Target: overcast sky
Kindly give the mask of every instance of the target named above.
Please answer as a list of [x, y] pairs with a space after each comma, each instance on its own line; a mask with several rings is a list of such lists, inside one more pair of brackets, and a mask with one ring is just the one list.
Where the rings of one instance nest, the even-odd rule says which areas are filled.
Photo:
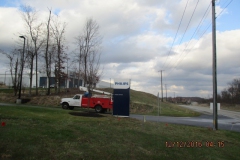
[[[19, 13], [20, 5], [27, 4], [37, 9], [39, 15], [39, 19], [46, 20], [48, 12], [48, 8], [51, 8], [63, 21], [67, 23], [66, 34], [66, 43], [69, 47], [67, 51], [70, 54], [75, 49], [73, 44], [75, 36], [81, 34], [81, 30], [87, 18], [92, 18], [97, 21], [100, 27], [100, 33], [103, 37], [101, 51], [102, 55], [101, 59], [101, 63], [104, 69], [102, 80], [109, 81], [114, 78], [131, 79], [131, 88], [137, 90], [148, 92], [156, 95], [160, 91], [161, 85], [160, 81], [161, 77], [158, 71], [163, 70], [163, 80], [164, 90], [167, 85], [168, 96], [181, 96], [197, 96], [207, 98], [212, 96], [212, 44], [211, 21], [211, 0], [103, 0], [0, 0], [0, 49], [7, 52], [16, 47], [21, 39], [17, 37], [24, 31], [24, 24]], [[217, 35], [217, 53], [218, 93], [222, 90], [235, 78], [240, 78], [240, 8], [240, 0], [218, 0], [216, 3], [216, 15], [218, 16], [216, 21]], [[8, 60], [1, 54], [0, 67], [0, 73], [3, 74], [8, 68], [7, 64]], [[179, 26], [185, 7], [186, 7], [185, 13], [179, 28]]]

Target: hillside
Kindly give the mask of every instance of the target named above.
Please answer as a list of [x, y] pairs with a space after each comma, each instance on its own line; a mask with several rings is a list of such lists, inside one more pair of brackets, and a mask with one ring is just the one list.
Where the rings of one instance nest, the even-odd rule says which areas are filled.
[[[133, 113], [139, 114], [154, 115], [162, 115], [169, 116], [167, 115], [176, 116], [197, 116], [200, 114], [199, 113], [184, 109], [175, 104], [167, 102], [160, 102], [160, 99], [159, 102], [159, 107], [158, 105], [158, 101], [157, 96], [145, 92], [133, 90], [131, 88], [130, 93], [130, 112]], [[99, 89], [101, 90], [112, 93], [113, 91], [113, 89], [107, 88], [105, 89]]]
[[[198, 116], [199, 114], [195, 112], [185, 109], [182, 108], [172, 103], [168, 103], [164, 102], [159, 104], [159, 108], [158, 106], [157, 97], [151, 94], [139, 91], [131, 90], [130, 91], [130, 113], [142, 114], [147, 115], [156, 115], [177, 116]], [[61, 107], [60, 102], [61, 98], [69, 97], [73, 97], [76, 93], [84, 93], [82, 92], [81, 92], [77, 89], [72, 89], [64, 90], [59, 94], [52, 94], [48, 96], [44, 95], [45, 91], [44, 89], [41, 89], [40, 92], [41, 95], [37, 96], [28, 97], [26, 93], [28, 92], [26, 90], [22, 97], [26, 100], [24, 100], [26, 104], [37, 105], [45, 106], [50, 107]], [[9, 90], [0, 90], [0, 101], [3, 102], [15, 103], [17, 96], [13, 96], [11, 91]], [[107, 88], [103, 89], [98, 89], [100, 90], [112, 93], [114, 89], [110, 88]]]

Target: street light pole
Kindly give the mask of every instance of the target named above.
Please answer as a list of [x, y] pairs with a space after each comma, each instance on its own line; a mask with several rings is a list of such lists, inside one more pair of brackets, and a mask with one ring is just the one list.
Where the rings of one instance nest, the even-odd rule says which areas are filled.
[[21, 94], [22, 80], [23, 69], [24, 63], [24, 59], [25, 45], [25, 37], [23, 36], [19, 36], [19, 37], [24, 39], [23, 51], [22, 56], [21, 63], [21, 67], [20, 82], [19, 92], [18, 99], [18, 103], [21, 103]]

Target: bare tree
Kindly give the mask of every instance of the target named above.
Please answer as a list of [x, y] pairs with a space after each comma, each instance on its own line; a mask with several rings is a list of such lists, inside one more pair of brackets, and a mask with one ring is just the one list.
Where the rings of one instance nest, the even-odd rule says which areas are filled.
[[96, 51], [92, 51], [88, 56], [88, 63], [86, 71], [86, 78], [88, 85], [88, 90], [90, 95], [92, 90], [96, 85], [96, 83], [100, 80], [101, 76], [100, 65], [100, 58], [101, 54]]
[[33, 66], [34, 56], [36, 59], [36, 68], [35, 66], [36, 72], [36, 95], [38, 95], [38, 52], [41, 47], [43, 43], [43, 39], [42, 41], [41, 36], [42, 23], [39, 23], [37, 17], [37, 12], [33, 7], [25, 5], [26, 6], [22, 6], [22, 10], [21, 14], [24, 21], [26, 25], [28, 31], [27, 32], [29, 36], [30, 34], [30, 40], [32, 41], [33, 45], [33, 52], [29, 52], [30, 56], [30, 87], [29, 94], [31, 95], [32, 82], [33, 70]]
[[[55, 71], [54, 69], [55, 77], [55, 85], [56, 85], [55, 90], [57, 90], [58, 94], [60, 91], [60, 86], [61, 82], [65, 80], [66, 75], [63, 70], [64, 68], [64, 60], [66, 59], [66, 55], [64, 51], [64, 36], [66, 25], [66, 23], [61, 23], [57, 17], [54, 21], [53, 19], [53, 25], [51, 25], [52, 31], [53, 33], [54, 43], [56, 47], [55, 64]], [[57, 83], [57, 86], [56, 84]]]
[[46, 37], [45, 52], [43, 56], [45, 61], [45, 69], [47, 77], [48, 86], [46, 87], [48, 88], [47, 91], [47, 95], [51, 94], [50, 93], [50, 83], [51, 71], [52, 59], [54, 51], [54, 46], [51, 46], [51, 50], [49, 45], [50, 41], [50, 30], [51, 14], [51, 10], [49, 10], [49, 15], [48, 20], [46, 24]]
[[94, 88], [96, 84], [99, 80], [101, 75], [100, 70], [100, 54], [99, 50], [101, 41], [101, 37], [99, 34], [99, 26], [96, 21], [90, 18], [91, 19], [87, 19], [83, 29], [83, 31], [77, 38], [76, 36], [76, 41], [75, 41], [78, 47], [77, 49], [75, 62], [79, 63], [78, 64], [78, 84], [80, 75], [82, 75], [84, 79], [84, 84], [85, 88], [87, 86], [89, 94], [88, 105], [89, 106], [90, 101], [90, 97], [92, 93], [92, 89]]
[[78, 80], [78, 87], [80, 86], [79, 81], [80, 81], [80, 77], [83, 76], [81, 68], [81, 64], [83, 64], [83, 57], [84, 51], [83, 53], [84, 49], [84, 37], [80, 35], [81, 36], [76, 37], [75, 40], [76, 38], [76, 43], [78, 47], [76, 50], [78, 51], [75, 52], [76, 58], [72, 61], [75, 62], [76, 62], [78, 66], [78, 70], [77, 74]]
[[21, 64], [20, 62], [20, 58], [19, 56], [20, 50], [16, 50], [16, 49], [11, 52], [12, 53], [7, 53], [2, 51], [2, 54], [6, 55], [6, 56], [9, 60], [9, 68], [11, 75], [12, 83], [14, 91], [14, 95], [16, 96], [19, 88], [20, 70], [21, 66], [19, 65], [23, 65], [23, 60]]
[[240, 77], [239, 79], [235, 78], [237, 79], [234, 79], [230, 82], [227, 84], [229, 85], [227, 89], [226, 87], [221, 93], [221, 100], [222, 102], [231, 103], [229, 102], [234, 103], [240, 103]]
[[101, 37], [99, 34], [99, 26], [96, 21], [90, 18], [91, 19], [87, 19], [86, 23], [84, 26], [83, 30], [83, 34], [79, 36], [78, 40], [80, 49], [79, 55], [79, 59], [81, 59], [84, 73], [84, 85], [85, 87], [87, 83], [88, 85], [89, 93], [92, 88], [95, 81], [100, 79], [99, 68], [99, 63], [100, 55], [99, 50], [102, 38]]
[[236, 79], [232, 80], [232, 81], [227, 84], [229, 84], [228, 91], [230, 93], [231, 97], [231, 101], [232, 103], [234, 102], [236, 103], [237, 101], [240, 102], [239, 100], [240, 96], [240, 79]]
[[26, 52], [26, 67], [29, 68], [30, 68], [29, 76], [30, 80], [29, 84], [30, 88], [29, 90], [29, 94], [31, 97], [32, 82], [32, 78], [34, 74], [33, 71], [33, 62], [35, 57], [34, 46], [33, 42], [31, 39], [29, 42], [27, 38], [27, 42], [26, 49], [27, 47]]

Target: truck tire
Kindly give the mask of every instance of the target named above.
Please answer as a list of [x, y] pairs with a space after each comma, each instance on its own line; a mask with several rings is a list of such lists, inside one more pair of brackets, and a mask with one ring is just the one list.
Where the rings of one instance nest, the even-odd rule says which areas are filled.
[[65, 102], [65, 103], [62, 104], [62, 108], [65, 109], [69, 109], [69, 104]]
[[97, 105], [96, 107], [95, 105], [95, 110], [97, 113], [101, 113], [102, 111], [103, 110], [101, 105]]

